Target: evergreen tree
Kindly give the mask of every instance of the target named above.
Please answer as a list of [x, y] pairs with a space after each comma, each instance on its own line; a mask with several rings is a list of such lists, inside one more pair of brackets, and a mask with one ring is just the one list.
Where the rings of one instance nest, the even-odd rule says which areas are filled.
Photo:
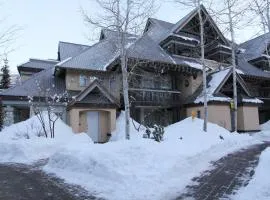
[[10, 84], [10, 74], [8, 62], [7, 58], [5, 59], [4, 60], [4, 64], [1, 69], [2, 74], [2, 78], [0, 83], [1, 87], [1, 89], [5, 89], [9, 88]]

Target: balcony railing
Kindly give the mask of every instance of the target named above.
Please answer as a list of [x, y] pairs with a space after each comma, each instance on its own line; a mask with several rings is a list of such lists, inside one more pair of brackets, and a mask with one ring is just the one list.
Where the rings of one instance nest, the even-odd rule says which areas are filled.
[[231, 48], [229, 46], [223, 45], [217, 42], [214, 42], [205, 46], [206, 53], [210, 53], [214, 51], [222, 51], [224, 52], [231, 53]]
[[182, 92], [173, 90], [153, 89], [144, 89], [134, 88], [130, 88], [129, 93], [130, 99], [130, 103], [131, 101], [132, 105], [141, 106], [174, 106], [181, 105], [182, 103], [181, 97], [181, 93]]

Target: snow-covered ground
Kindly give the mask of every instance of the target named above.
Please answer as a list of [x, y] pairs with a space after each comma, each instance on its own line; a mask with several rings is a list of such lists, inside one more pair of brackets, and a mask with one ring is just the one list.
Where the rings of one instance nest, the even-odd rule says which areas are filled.
[[37, 117], [33, 117], [25, 121], [18, 123], [4, 129], [0, 133], [0, 162], [12, 162], [23, 163], [28, 164], [38, 160], [48, 158], [56, 152], [60, 150], [64, 146], [68, 144], [72, 144], [83, 143], [91, 144], [92, 140], [84, 133], [77, 135], [73, 134], [72, 129], [60, 120], [56, 121], [55, 134], [55, 139], [45, 138], [43, 134], [41, 124]]
[[[132, 125], [131, 130], [131, 140], [127, 141], [124, 138], [124, 118], [122, 113], [117, 121], [117, 128], [112, 137], [110, 142], [105, 144], [93, 144], [88, 136], [85, 134], [74, 135], [69, 127], [59, 120], [56, 125], [56, 139], [50, 139], [36, 136], [39, 128], [32, 128], [38, 123], [35, 117], [21, 123], [12, 126], [0, 132], [0, 162], [18, 162], [29, 163], [41, 159], [48, 158], [49, 162], [44, 168], [45, 171], [54, 173], [68, 182], [81, 185], [90, 192], [96, 195], [110, 200], [143, 199], [167, 199], [175, 197], [190, 182], [192, 178], [210, 167], [210, 161], [216, 160], [225, 155], [231, 152], [247, 146], [261, 141], [262, 136], [250, 136], [247, 134], [241, 134], [231, 133], [219, 126], [209, 123], [208, 134], [202, 131], [203, 120], [197, 119], [193, 120], [189, 118], [165, 128], [165, 134], [164, 141], [158, 143], [151, 139], [145, 139], [141, 136], [144, 134], [145, 128], [141, 126], [139, 133]], [[138, 127], [137, 123], [134, 124]]]
[[270, 180], [269, 176], [270, 172], [270, 148], [268, 148], [264, 151], [263, 151], [260, 157], [258, 166], [255, 170], [255, 173], [252, 179], [247, 186], [240, 189], [235, 196], [232, 197], [233, 200], [269, 200], [270, 198]]

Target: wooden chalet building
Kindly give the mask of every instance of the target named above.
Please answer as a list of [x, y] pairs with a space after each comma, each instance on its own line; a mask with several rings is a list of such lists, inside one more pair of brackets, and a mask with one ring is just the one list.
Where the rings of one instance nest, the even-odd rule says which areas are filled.
[[[49, 95], [61, 94], [67, 92], [69, 96], [69, 102], [60, 102], [54, 105], [59, 111], [64, 112], [63, 118], [72, 128], [75, 133], [87, 132], [95, 142], [106, 142], [116, 126], [117, 113], [124, 108], [123, 104], [121, 70], [117, 45], [117, 33], [104, 28], [101, 33], [99, 42], [91, 46], [60, 42], [58, 46], [58, 55], [56, 60], [45, 60], [31, 59], [26, 63], [18, 66], [18, 70], [23, 80], [22, 84], [8, 90], [1, 95], [2, 103], [5, 107], [6, 118], [5, 125], [9, 125], [26, 119], [33, 114], [32, 109], [28, 102], [29, 96], [36, 98], [42, 97], [41, 89], [49, 89]], [[202, 69], [200, 62], [200, 31], [197, 10], [195, 9], [175, 24], [151, 18], [147, 22], [143, 35], [139, 36], [126, 34], [129, 77], [129, 93], [132, 118], [145, 125], [151, 126], [156, 123], [166, 125], [174, 123], [189, 116], [195, 111], [199, 118], [203, 118]], [[264, 122], [270, 119], [270, 68], [268, 60], [270, 39], [270, 33], [238, 45], [237, 59], [238, 113], [238, 131], [259, 131], [259, 122]], [[203, 17], [206, 21], [205, 25], [205, 55], [208, 72], [207, 79], [207, 88], [209, 108], [209, 121], [231, 130], [232, 111], [231, 104], [233, 95], [232, 80], [231, 55], [230, 43], [223, 35], [204, 7], [202, 5]]]

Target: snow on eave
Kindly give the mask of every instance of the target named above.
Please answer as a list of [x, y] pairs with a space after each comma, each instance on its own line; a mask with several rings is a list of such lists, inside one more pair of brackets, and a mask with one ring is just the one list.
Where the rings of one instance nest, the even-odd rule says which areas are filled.
[[72, 59], [72, 57], [69, 57], [60, 62], [55, 65], [58, 67], [62, 65]]
[[238, 48], [238, 51], [241, 53], [245, 53], [246, 51], [246, 49], [242, 48]]
[[121, 53], [117, 52], [112, 59], [109, 60], [108, 63], [105, 64], [103, 68], [104, 71], [106, 71], [107, 67], [108, 67], [121, 55], [119, 54]]
[[173, 36], [184, 39], [185, 40], [192, 41], [196, 41], [197, 43], [201, 43], [200, 42], [198, 39], [194, 38], [181, 35], [177, 34], [176, 35], [175, 33], [171, 35]]
[[246, 74], [240, 69], [236, 69], [237, 74]]
[[232, 48], [228, 46], [220, 44], [219, 43], [218, 47], [226, 48], [227, 49], [232, 50]]
[[270, 59], [270, 55], [264, 54], [263, 54], [260, 56], [267, 58], [265, 59]]
[[197, 63], [189, 61], [185, 61], [183, 62], [192, 68], [199, 69], [199, 70], [203, 70], [203, 66], [199, 63]]
[[[229, 97], [218, 97], [210, 95], [208, 95], [207, 98], [207, 102], [215, 101], [220, 102], [230, 102], [232, 99]], [[204, 103], [204, 99], [203, 96], [198, 98], [193, 102], [196, 104]]]
[[248, 98], [243, 98], [242, 102], [247, 103], [253, 103], [260, 104], [265, 103], [263, 101], [257, 98], [247, 99]]

